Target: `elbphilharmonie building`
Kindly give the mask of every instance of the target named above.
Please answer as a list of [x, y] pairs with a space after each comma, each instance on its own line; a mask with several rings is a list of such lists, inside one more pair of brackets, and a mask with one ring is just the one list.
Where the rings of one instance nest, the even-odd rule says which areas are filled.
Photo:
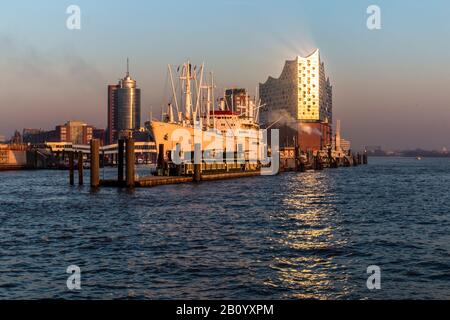
[[269, 126], [274, 122], [282, 119], [281, 123], [290, 128], [294, 128], [296, 132], [286, 133], [292, 136], [281, 138], [281, 143], [285, 145], [295, 141], [304, 149], [310, 149], [319, 150], [331, 145], [331, 127], [333, 119], [332, 88], [329, 78], [326, 77], [324, 64], [321, 60], [319, 49], [306, 57], [297, 56], [294, 60], [286, 61], [284, 68], [279, 78], [269, 77], [267, 81], [260, 85], [260, 94], [261, 102], [264, 106], [261, 112], [261, 121], [263, 125]]

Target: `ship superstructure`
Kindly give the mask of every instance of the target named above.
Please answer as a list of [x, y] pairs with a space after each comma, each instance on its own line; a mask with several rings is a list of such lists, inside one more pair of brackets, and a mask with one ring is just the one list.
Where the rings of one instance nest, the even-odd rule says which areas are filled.
[[[216, 106], [214, 76], [210, 72], [208, 81], [205, 81], [204, 72], [204, 64], [199, 67], [194, 66], [188, 61], [176, 69], [178, 84], [174, 81], [174, 68], [169, 64], [168, 68], [172, 93], [172, 100], [167, 105], [161, 121], [152, 119], [150, 125], [156, 144], [160, 152], [160, 160], [185, 164], [193, 164], [195, 147], [200, 148], [202, 157], [202, 163], [209, 165], [228, 163], [227, 167], [235, 169], [248, 169], [255, 170], [258, 166], [261, 152], [262, 138], [258, 121], [260, 107], [252, 100], [245, 89], [233, 89], [227, 90]], [[176, 91], [182, 91], [179, 96]]]

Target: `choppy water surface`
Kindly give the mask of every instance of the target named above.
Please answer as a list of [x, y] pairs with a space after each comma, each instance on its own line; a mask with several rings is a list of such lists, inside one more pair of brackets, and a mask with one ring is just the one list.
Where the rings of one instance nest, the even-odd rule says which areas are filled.
[[[372, 158], [369, 166], [284, 175], [161, 187], [129, 191], [105, 188], [93, 193], [88, 186], [80, 188], [68, 186], [68, 173], [55, 171], [17, 172], [0, 172], [0, 298], [72, 298], [188, 299], [195, 298], [234, 299], [378, 299], [383, 298], [398, 299], [411, 298], [450, 299], [450, 159], [427, 159], [423, 160], [388, 158]], [[370, 292], [366, 286], [368, 265], [379, 265], [382, 271], [382, 290]], [[66, 286], [68, 265], [78, 265], [81, 269], [82, 291], [70, 292]]]

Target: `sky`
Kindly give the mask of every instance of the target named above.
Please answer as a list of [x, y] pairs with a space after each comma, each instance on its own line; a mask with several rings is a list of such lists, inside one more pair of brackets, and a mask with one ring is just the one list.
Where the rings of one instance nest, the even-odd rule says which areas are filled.
[[[15, 129], [32, 128], [50, 129], [69, 120], [81, 120], [100, 128], [106, 127], [107, 84], [115, 84], [126, 73], [126, 58], [130, 57], [130, 70], [142, 91], [142, 118], [148, 118], [151, 106], [155, 114], [166, 103], [170, 93], [167, 77], [167, 64], [178, 65], [189, 58], [194, 64], [206, 63], [206, 68], [215, 73], [218, 89], [237, 86], [247, 87], [253, 93], [258, 83], [265, 82], [268, 76], [278, 77], [286, 60], [294, 59], [298, 55], [307, 55], [318, 47], [334, 89], [334, 119], [341, 119], [343, 136], [352, 141], [353, 146], [378, 145], [388, 149], [435, 149], [450, 148], [450, 0], [239, 0], [70, 0], [14, 0], [0, 3], [0, 135], [11, 136]], [[368, 6], [375, 4], [381, 8], [381, 30], [369, 30], [366, 25]], [[78, 5], [81, 10], [81, 30], [69, 30], [66, 26], [68, 5]]]

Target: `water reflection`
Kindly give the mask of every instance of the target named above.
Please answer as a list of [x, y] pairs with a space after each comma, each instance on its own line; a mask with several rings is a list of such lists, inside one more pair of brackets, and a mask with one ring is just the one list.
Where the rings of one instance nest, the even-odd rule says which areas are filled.
[[[0, 219], [2, 236], [0, 240], [0, 297], [14, 299], [73, 298], [100, 299], [263, 299], [412, 299], [441, 299], [449, 297], [449, 257], [450, 202], [448, 190], [442, 185], [450, 185], [450, 167], [447, 159], [423, 160], [389, 159], [372, 159], [368, 167], [344, 168], [315, 173], [295, 174], [169, 186], [136, 190], [130, 195], [126, 189], [102, 188], [95, 194], [90, 194], [88, 182], [83, 188], [69, 187], [66, 171], [5, 172], [0, 174]], [[68, 292], [65, 285], [67, 265], [79, 265], [83, 269], [82, 291], [78, 293]], [[368, 291], [366, 285], [366, 267], [377, 263], [383, 267], [383, 291]], [[105, 169], [105, 176], [116, 177], [116, 169]]]
[[346, 286], [348, 276], [340, 265], [335, 261], [335, 257], [341, 254], [347, 243], [347, 239], [341, 236], [341, 222], [339, 212], [336, 205], [336, 195], [333, 191], [333, 180], [326, 176], [325, 172], [315, 173], [311, 172], [303, 175], [293, 175], [287, 180], [286, 191], [282, 199], [283, 211], [277, 213], [272, 217], [276, 222], [276, 229], [271, 240], [277, 248], [277, 254], [271, 264], [271, 268], [276, 271], [276, 278], [269, 280], [266, 284], [272, 287], [279, 288], [286, 292], [282, 298], [305, 299], [326, 299], [334, 297], [338, 294], [345, 297], [349, 292]]

